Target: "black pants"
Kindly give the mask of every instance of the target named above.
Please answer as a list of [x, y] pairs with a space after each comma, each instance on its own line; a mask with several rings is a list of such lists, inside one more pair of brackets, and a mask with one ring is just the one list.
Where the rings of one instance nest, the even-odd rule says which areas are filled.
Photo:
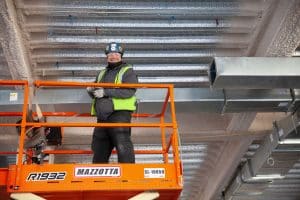
[[[131, 139], [131, 127], [116, 127], [112, 128], [100, 127], [95, 127], [93, 134], [92, 145], [92, 149], [94, 154], [93, 159], [93, 163], [108, 163], [112, 150], [115, 146], [118, 154], [118, 163], [135, 163], [135, 158], [133, 145]], [[98, 122], [109, 123], [131, 123], [131, 111], [115, 111], [109, 116], [107, 120], [103, 121], [98, 120]]]

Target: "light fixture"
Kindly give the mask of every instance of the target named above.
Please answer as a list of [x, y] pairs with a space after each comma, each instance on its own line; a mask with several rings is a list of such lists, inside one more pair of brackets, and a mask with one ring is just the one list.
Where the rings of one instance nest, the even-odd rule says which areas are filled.
[[282, 139], [284, 140], [280, 140], [279, 143], [280, 144], [300, 144], [300, 139]]
[[281, 174], [268, 174], [264, 175], [257, 175], [251, 178], [251, 180], [271, 180], [278, 179], [282, 179], [286, 176], [282, 176]]

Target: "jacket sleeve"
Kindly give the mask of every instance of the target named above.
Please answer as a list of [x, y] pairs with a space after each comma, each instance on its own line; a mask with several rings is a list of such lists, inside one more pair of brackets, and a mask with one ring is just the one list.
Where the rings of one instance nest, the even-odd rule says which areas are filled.
[[[135, 94], [136, 90], [136, 88], [107, 88], [103, 90], [105, 91], [104, 92], [105, 96], [119, 98], [127, 98], [131, 97]], [[136, 74], [132, 68], [129, 68], [124, 74], [122, 78], [122, 83], [138, 83], [138, 79]]]

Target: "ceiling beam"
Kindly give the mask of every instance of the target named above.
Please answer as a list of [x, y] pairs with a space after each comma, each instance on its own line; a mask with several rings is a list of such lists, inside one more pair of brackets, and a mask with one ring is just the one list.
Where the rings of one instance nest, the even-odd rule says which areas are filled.
[[32, 81], [32, 75], [31, 68], [29, 63], [28, 56], [22, 37], [23, 33], [19, 26], [15, 7], [13, 1], [9, 0], [0, 1], [0, 42], [2, 46], [4, 56], [5, 56], [12, 78], [13, 79], [18, 79]]
[[[255, 114], [251, 116], [250, 124], [247, 125], [246, 120], [245, 112], [286, 112], [295, 108], [298, 102], [300, 102], [300, 90], [295, 90], [297, 94], [293, 97], [288, 89], [258, 90], [238, 90], [234, 91], [228, 90], [225, 96], [220, 89], [212, 91], [210, 89], [202, 88], [175, 88], [174, 91], [175, 95], [176, 109], [178, 111], [189, 111], [189, 114], [201, 112], [220, 113], [242, 113], [233, 121], [237, 122], [238, 126], [234, 128], [234, 124], [230, 124], [227, 131], [232, 132], [232, 131], [247, 130], [255, 116]], [[40, 88], [35, 91], [36, 98], [34, 98], [32, 103], [38, 102], [42, 107], [47, 105], [64, 106], [65, 109], [70, 108], [74, 111], [75, 106], [77, 104], [85, 105], [89, 108], [91, 100], [84, 89], [44, 89]], [[158, 111], [164, 100], [166, 94], [166, 90], [148, 89], [139, 89], [137, 92], [137, 97], [139, 101], [138, 107], [139, 111], [151, 112]], [[22, 105], [24, 96], [22, 90], [0, 90], [0, 104], [2, 111], [10, 111], [13, 106], [13, 110]], [[81, 106], [81, 112], [83, 111]]]
[[287, 1], [283, 0], [277, 0], [273, 2], [268, 13], [268, 19], [261, 23], [258, 35], [251, 44], [252, 44], [247, 55], [252, 56], [292, 56], [295, 50], [300, 42], [300, 36], [299, 38], [300, 30], [300, 1], [296, 0], [291, 0]]
[[223, 150], [219, 157], [218, 162], [214, 165], [214, 170], [210, 170], [208, 175], [209, 179], [204, 189], [201, 193], [197, 195], [198, 199], [207, 200], [216, 199], [216, 195], [219, 195], [225, 186], [226, 182], [230, 180], [231, 175], [235, 170], [244, 154], [247, 150], [252, 141], [252, 137], [246, 137], [242, 140], [232, 140], [225, 143]]

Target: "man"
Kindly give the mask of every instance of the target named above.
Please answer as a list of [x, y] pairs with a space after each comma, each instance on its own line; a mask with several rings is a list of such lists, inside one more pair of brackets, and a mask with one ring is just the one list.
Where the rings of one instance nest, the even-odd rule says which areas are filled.
[[[93, 98], [93, 103], [91, 113], [93, 115], [97, 114], [97, 122], [108, 123], [131, 123], [131, 114], [136, 108], [135, 88], [97, 88], [87, 87], [88, 94]], [[99, 127], [95, 127], [93, 134], [92, 145], [92, 149], [94, 154], [93, 159], [93, 163], [108, 163], [112, 150], [115, 146], [118, 153], [118, 162], [123, 163], [135, 163], [134, 148], [131, 139], [131, 127], [115, 127], [111, 128]], [[96, 78], [96, 83], [138, 83], [137, 77], [131, 65], [125, 63], [122, 60], [124, 50], [120, 44], [114, 42], [107, 45], [105, 52], [107, 59], [107, 65], [105, 69], [100, 71]]]

